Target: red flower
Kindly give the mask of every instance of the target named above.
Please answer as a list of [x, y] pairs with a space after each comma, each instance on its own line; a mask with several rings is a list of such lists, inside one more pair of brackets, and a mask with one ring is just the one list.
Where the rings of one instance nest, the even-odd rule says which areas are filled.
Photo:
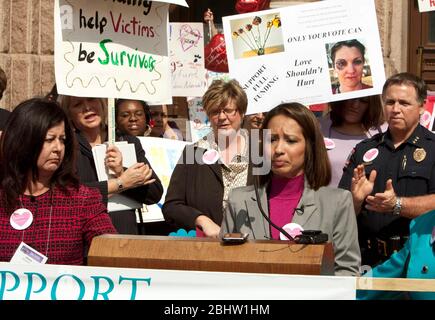
[[260, 23], [261, 25], [262, 19], [260, 17], [256, 16], [255, 16], [252, 23], [253, 25], [257, 25], [257, 27]]

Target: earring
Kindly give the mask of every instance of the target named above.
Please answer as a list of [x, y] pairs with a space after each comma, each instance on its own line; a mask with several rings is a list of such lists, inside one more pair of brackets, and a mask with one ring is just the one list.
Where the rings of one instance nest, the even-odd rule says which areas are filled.
[[150, 125], [146, 124], [146, 129], [144, 133], [144, 136], [149, 136], [152, 130], [152, 127]]

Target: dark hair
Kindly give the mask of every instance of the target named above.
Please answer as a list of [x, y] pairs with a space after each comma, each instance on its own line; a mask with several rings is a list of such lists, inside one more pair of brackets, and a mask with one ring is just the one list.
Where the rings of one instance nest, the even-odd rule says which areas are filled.
[[233, 79], [227, 82], [220, 80], [214, 80], [204, 95], [202, 99], [203, 107], [207, 114], [210, 114], [210, 110], [214, 108], [222, 109], [229, 101], [229, 100], [233, 99], [238, 111], [241, 116], [245, 115], [247, 108], [248, 101], [247, 96], [245, 92], [237, 80]]
[[381, 99], [379, 95], [375, 95], [373, 96], [365, 97], [345, 100], [330, 102], [330, 109], [329, 114], [333, 127], [340, 126], [343, 122], [343, 110], [347, 104], [345, 103], [350, 103], [354, 100], [364, 100], [368, 103], [368, 107], [363, 115], [361, 122], [365, 130], [378, 127], [384, 123], [384, 116], [382, 104]]
[[65, 153], [63, 161], [52, 177], [51, 183], [66, 190], [67, 186], [79, 187], [79, 183], [75, 173], [75, 141], [73, 132], [65, 113], [56, 102], [45, 100], [47, 99], [35, 98], [21, 103], [14, 109], [9, 118], [0, 140], [0, 173], [1, 187], [4, 195], [6, 207], [10, 210], [14, 208], [17, 203], [18, 196], [23, 193], [31, 179], [33, 181], [38, 180], [38, 173], [37, 162], [45, 140], [47, 131], [51, 128], [63, 122], [65, 125]]
[[366, 48], [365, 47], [362, 43], [355, 39], [350, 40], [336, 42], [331, 48], [330, 51], [331, 61], [334, 68], [335, 60], [335, 56], [337, 51], [344, 46], [349, 48], [353, 47], [357, 48], [360, 52], [364, 62], [365, 60], [365, 52]]
[[[273, 117], [280, 115], [290, 118], [297, 122], [301, 127], [306, 146], [304, 164], [304, 174], [311, 188], [317, 191], [320, 187], [329, 185], [331, 178], [331, 168], [324, 141], [318, 121], [312, 112], [306, 107], [299, 103], [286, 103], [279, 105], [268, 112], [263, 122], [262, 130], [267, 129], [268, 124]], [[265, 176], [260, 176], [260, 184], [265, 184], [270, 178], [270, 174]]]
[[116, 99], [115, 106], [115, 117], [119, 116], [118, 115], [120, 106], [125, 102], [134, 101], [134, 102], [138, 102], [142, 107], [145, 114], [145, 116], [146, 124], [150, 124], [151, 117], [150, 108], [148, 104], [144, 101], [140, 100], [126, 99]]
[[411, 73], [403, 72], [405, 73], [399, 73], [392, 76], [388, 78], [384, 84], [382, 92], [382, 98], [385, 99], [385, 95], [387, 90], [390, 86], [397, 85], [406, 85], [414, 87], [416, 92], [417, 100], [421, 105], [423, 105], [427, 96], [427, 87], [424, 80]]
[[7, 85], [7, 78], [5, 73], [4, 71], [0, 66], [0, 99], [2, 98], [3, 94], [3, 93], [6, 89]]
[[45, 97], [48, 100], [53, 101], [57, 101], [59, 95], [57, 89], [57, 84], [55, 83], [50, 91]]
[[10, 115], [10, 111], [9, 111], [5, 109], [0, 108], [0, 131], [3, 131], [6, 125], [8, 119]]

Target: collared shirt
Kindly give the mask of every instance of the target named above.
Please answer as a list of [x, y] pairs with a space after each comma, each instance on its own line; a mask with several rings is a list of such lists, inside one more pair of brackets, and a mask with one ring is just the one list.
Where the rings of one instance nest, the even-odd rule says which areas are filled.
[[[223, 203], [223, 211], [225, 211], [226, 205], [230, 191], [234, 188], [239, 187], [246, 186], [248, 178], [249, 155], [248, 140], [248, 135], [246, 130], [242, 129], [239, 132], [242, 137], [245, 141], [244, 148], [240, 154], [236, 154], [227, 166], [220, 158], [220, 161], [224, 188]], [[210, 132], [207, 136], [197, 142], [198, 147], [201, 147], [208, 150], [213, 149], [220, 153], [219, 147], [215, 140], [213, 132]]]
[[[372, 194], [385, 192], [386, 180], [392, 179], [394, 189], [397, 195], [407, 197], [418, 196], [435, 193], [435, 135], [419, 124], [407, 140], [395, 149], [389, 130], [383, 134], [379, 134], [358, 144], [351, 153], [339, 184], [340, 188], [350, 190], [354, 167], [364, 163], [367, 178], [372, 170], [376, 170], [377, 174]], [[386, 239], [393, 235], [409, 235], [409, 219], [389, 214], [372, 212], [365, 209], [363, 204], [362, 210], [358, 217], [358, 227], [360, 235], [363, 239], [375, 236], [382, 239]], [[368, 162], [364, 162], [363, 157], [370, 150], [376, 148], [379, 152], [377, 157]]]

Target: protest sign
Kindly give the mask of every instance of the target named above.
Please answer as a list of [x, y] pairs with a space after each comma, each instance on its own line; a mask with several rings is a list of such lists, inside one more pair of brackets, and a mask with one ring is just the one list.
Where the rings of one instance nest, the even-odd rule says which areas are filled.
[[435, 0], [418, 0], [419, 11], [422, 12], [434, 11], [435, 9]]
[[[251, 299], [255, 300], [326, 299], [353, 300], [356, 295], [356, 278], [352, 277], [267, 274], [165, 270], [130, 268], [120, 268], [56, 265], [22, 265], [0, 262], [0, 300], [157, 300], [202, 300], [206, 299], [229, 300]], [[167, 307], [163, 314], [170, 314], [171, 308]], [[174, 301], [167, 305], [174, 307]], [[205, 309], [200, 312], [205, 314]]]
[[162, 101], [171, 97], [170, 86], [169, 61], [167, 34], [168, 16], [168, 3], [146, 1], [128, 2], [112, 1], [56, 0], [54, 13], [55, 29], [55, 70], [58, 93], [78, 96], [139, 99], [143, 100]]
[[202, 98], [192, 97], [187, 99], [189, 113], [188, 133], [188, 140], [195, 142], [202, 138], [208, 134], [212, 131], [209, 120], [205, 111], [202, 104]]
[[434, 113], [435, 97], [434, 92], [429, 91], [428, 94], [424, 107], [425, 107], [425, 111], [423, 113], [420, 117], [420, 124], [429, 130], [435, 132], [435, 111]]
[[[371, 95], [379, 94], [385, 81], [385, 75], [374, 1], [370, 0], [353, 1], [339, 0], [329, 0], [227, 17], [223, 18], [230, 76], [238, 80], [246, 91], [249, 99], [248, 114], [266, 111], [280, 103], [288, 101], [297, 101], [307, 105]], [[343, 51], [342, 40], [353, 44], [350, 53]]]
[[161, 209], [165, 201], [166, 194], [172, 173], [182, 153], [185, 146], [190, 143], [177, 140], [152, 137], [138, 137], [146, 154], [146, 157], [154, 171], [156, 173], [160, 180], [164, 189], [162, 197], [158, 204], [152, 205], [147, 205], [143, 216], [144, 222], [164, 221], [163, 215]]
[[172, 78], [172, 95], [185, 97], [192, 96], [202, 96], [206, 89], [206, 70], [204, 64], [204, 32], [202, 23], [170, 23], [169, 30], [169, 35], [170, 59]]

